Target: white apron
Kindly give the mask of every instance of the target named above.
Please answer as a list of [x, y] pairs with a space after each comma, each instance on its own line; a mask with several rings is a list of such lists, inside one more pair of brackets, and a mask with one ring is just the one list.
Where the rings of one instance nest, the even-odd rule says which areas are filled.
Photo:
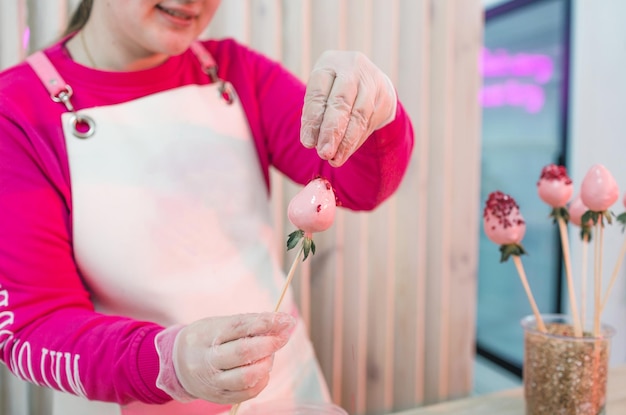
[[[284, 274], [277, 260], [268, 197], [259, 161], [245, 115], [237, 99], [231, 106], [221, 99], [217, 83], [207, 85], [190, 85], [144, 97], [130, 102], [80, 111], [97, 122], [94, 135], [84, 140], [73, 135], [69, 112], [62, 116], [71, 176], [74, 250], [76, 260], [98, 311], [155, 322], [166, 326], [191, 322], [204, 317], [273, 310], [284, 281]], [[269, 385], [257, 398], [242, 404], [239, 413], [244, 415], [249, 405], [266, 400], [291, 399], [302, 401], [328, 400], [328, 394], [301, 318], [288, 344], [276, 354]], [[133, 404], [123, 407], [115, 404], [94, 402], [65, 393], [54, 393], [53, 415], [213, 414], [208, 403], [200, 401], [184, 404], [173, 401], [164, 405]], [[283, 302], [282, 311], [298, 314], [290, 294]]]

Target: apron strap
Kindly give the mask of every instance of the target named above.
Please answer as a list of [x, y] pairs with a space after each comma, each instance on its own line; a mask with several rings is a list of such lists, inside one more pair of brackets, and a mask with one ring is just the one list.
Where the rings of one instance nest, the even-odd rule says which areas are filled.
[[190, 48], [200, 62], [204, 71], [210, 78], [212, 82], [219, 83], [219, 91], [220, 95], [230, 106], [234, 101], [234, 91], [230, 83], [219, 78], [218, 75], [218, 66], [210, 53], [200, 41], [197, 40], [191, 43]]
[[86, 115], [77, 113], [70, 100], [73, 94], [73, 90], [69, 84], [67, 84], [47, 57], [42, 51], [38, 51], [26, 58], [27, 63], [31, 66], [50, 94], [51, 98], [54, 102], [62, 103], [71, 114], [70, 122], [73, 134], [79, 138], [89, 138], [95, 131], [95, 121], [90, 117]]
[[[43, 83], [53, 99], [61, 100], [60, 96], [66, 94], [71, 97], [72, 93], [71, 87], [66, 83], [46, 56], [42, 51], [38, 51], [26, 58], [27, 61]], [[73, 111], [73, 108], [68, 108], [68, 111]]]
[[[71, 102], [71, 98], [73, 95], [73, 90], [69, 84], [65, 81], [48, 58], [43, 51], [37, 51], [26, 58], [26, 62], [30, 65], [49, 93], [52, 100], [63, 104], [72, 115], [70, 119], [73, 133], [77, 138], [87, 138], [93, 135], [95, 131], [95, 121], [90, 117], [84, 114], [77, 113]], [[219, 78], [217, 74], [218, 70], [216, 62], [208, 51], [200, 41], [194, 41], [190, 46], [191, 50], [200, 62], [203, 70], [209, 77], [213, 83], [219, 83], [219, 90], [220, 96], [229, 104], [233, 104], [235, 95], [234, 91], [230, 83]]]

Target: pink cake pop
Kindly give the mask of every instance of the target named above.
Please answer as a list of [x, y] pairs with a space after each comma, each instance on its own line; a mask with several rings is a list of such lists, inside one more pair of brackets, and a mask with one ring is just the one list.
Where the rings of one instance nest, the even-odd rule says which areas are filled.
[[542, 169], [539, 181], [537, 182], [539, 196], [543, 201], [551, 206], [555, 209], [563, 208], [567, 204], [573, 193], [573, 186], [572, 181], [568, 175], [565, 166], [558, 166], [554, 164], [550, 164]]

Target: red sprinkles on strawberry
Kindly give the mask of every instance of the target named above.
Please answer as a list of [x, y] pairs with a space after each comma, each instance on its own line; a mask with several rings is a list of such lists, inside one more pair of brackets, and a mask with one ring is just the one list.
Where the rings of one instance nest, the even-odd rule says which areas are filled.
[[520, 212], [519, 207], [514, 199], [510, 196], [500, 191], [495, 191], [490, 194], [486, 203], [483, 214], [483, 225], [485, 233], [490, 240], [499, 245], [502, 253], [501, 262], [506, 261], [510, 255], [520, 255], [526, 253], [521, 244], [526, 228], [525, 222]]
[[565, 167], [560, 165], [550, 164], [543, 168], [538, 182], [537, 182], [539, 197], [546, 203], [559, 211], [552, 214], [559, 214], [566, 213], [566, 209], [563, 213], [562, 211], [572, 196], [573, 192], [573, 183], [571, 179], [568, 175]]

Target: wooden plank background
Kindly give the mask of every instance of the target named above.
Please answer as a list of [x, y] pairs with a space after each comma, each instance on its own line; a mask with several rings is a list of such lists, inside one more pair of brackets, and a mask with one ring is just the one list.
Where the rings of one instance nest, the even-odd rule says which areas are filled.
[[[372, 213], [340, 212], [332, 229], [316, 236], [317, 254], [299, 268], [294, 287], [334, 400], [354, 415], [378, 415], [467, 395], [471, 391], [474, 349], [479, 210], [480, 122], [478, 91], [480, 86], [479, 59], [482, 42], [483, 10], [479, 0], [224, 0], [212, 24], [204, 36], [235, 38], [283, 63], [304, 81], [318, 56], [326, 49], [348, 49], [364, 51], [395, 83], [401, 100], [412, 117], [417, 140], [409, 172], [397, 194]], [[46, 45], [58, 36], [78, 0], [5, 0], [0, 3], [0, 69], [19, 62], [30, 51]], [[45, 415], [47, 404], [45, 391], [23, 385], [3, 369], [0, 373], [0, 415], [22, 413]], [[272, 190], [277, 244], [282, 247], [292, 227], [286, 219], [286, 205], [298, 188], [272, 172]], [[293, 255], [282, 251], [285, 268], [289, 267]], [[30, 30], [28, 49], [23, 48], [25, 31]]]

